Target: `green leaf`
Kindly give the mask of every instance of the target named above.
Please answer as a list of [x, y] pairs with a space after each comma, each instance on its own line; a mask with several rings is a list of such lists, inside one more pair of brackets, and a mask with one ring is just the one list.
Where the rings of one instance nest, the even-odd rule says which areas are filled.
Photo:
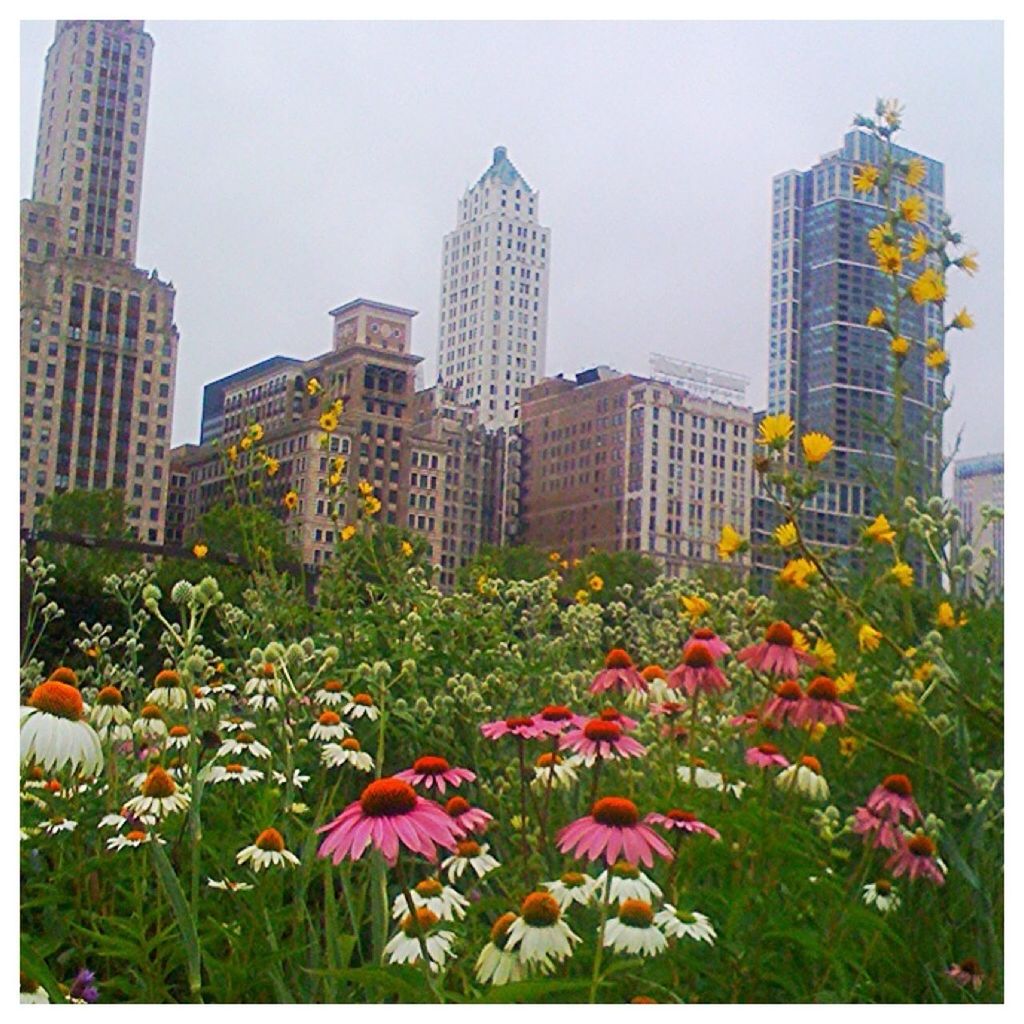
[[53, 1003], [67, 1003], [59, 985], [43, 959], [39, 956], [30, 940], [22, 933], [20, 944], [20, 957], [21, 969], [35, 981], [44, 988]]
[[156, 872], [166, 892], [179, 927], [185, 948], [190, 991], [195, 999], [201, 1003], [201, 954], [196, 926], [177, 876], [159, 842], [147, 843]]

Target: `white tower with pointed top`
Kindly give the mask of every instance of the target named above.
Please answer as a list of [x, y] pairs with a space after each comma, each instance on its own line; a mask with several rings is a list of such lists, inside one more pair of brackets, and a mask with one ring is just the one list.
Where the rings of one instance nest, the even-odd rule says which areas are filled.
[[440, 297], [438, 375], [443, 382], [457, 388], [460, 402], [478, 407], [482, 423], [493, 428], [518, 423], [521, 390], [539, 381], [545, 373], [548, 290], [551, 243], [551, 231], [539, 223], [539, 193], [530, 186], [509, 159], [505, 146], [494, 149], [492, 164], [458, 202], [456, 228], [444, 237]]

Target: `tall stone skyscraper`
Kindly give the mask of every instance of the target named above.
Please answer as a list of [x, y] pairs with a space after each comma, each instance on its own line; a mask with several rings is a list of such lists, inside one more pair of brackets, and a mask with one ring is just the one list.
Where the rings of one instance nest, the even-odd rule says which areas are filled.
[[163, 538], [178, 333], [173, 320], [174, 288], [135, 264], [153, 41], [139, 21], [57, 21], [55, 38], [47, 55], [31, 200], [21, 202], [21, 523], [29, 527], [48, 494], [73, 489], [118, 489], [124, 492], [130, 524], [140, 540], [159, 543]]
[[[820, 430], [835, 439], [835, 449], [823, 467], [824, 484], [805, 520], [805, 533], [824, 544], [847, 545], [864, 516], [874, 512], [874, 491], [865, 476], [874, 473], [881, 482], [892, 477], [894, 458], [883, 434], [893, 409], [892, 363], [887, 332], [865, 326], [868, 313], [875, 305], [892, 312], [892, 280], [880, 270], [865, 237], [885, 214], [879, 191], [857, 194], [851, 182], [857, 165], [882, 162], [881, 143], [867, 132], [856, 128], [846, 133], [841, 148], [826, 155], [808, 171], [790, 170], [773, 178], [772, 208], [770, 346], [768, 414], [788, 412], [797, 423], [797, 434]], [[909, 386], [905, 399], [905, 433], [921, 489], [934, 494], [942, 440], [942, 374], [925, 366], [925, 339], [939, 334], [941, 310], [931, 302], [919, 307], [909, 303], [904, 305], [900, 331], [913, 343], [903, 369]], [[914, 226], [937, 240], [944, 204], [944, 168], [940, 162], [921, 156], [927, 173], [917, 190], [927, 203], [923, 222]], [[906, 264], [901, 283], [906, 285], [924, 268], [924, 264]], [[919, 155], [895, 146], [897, 160]], [[906, 187], [899, 182], [897, 200], [905, 197]]]
[[445, 385], [454, 386], [460, 403], [478, 408], [482, 423], [488, 427], [503, 427], [518, 423], [521, 391], [544, 377], [545, 369], [551, 231], [539, 223], [539, 193], [530, 186], [509, 159], [505, 147], [495, 148], [492, 164], [458, 202], [457, 227], [445, 237], [443, 245], [440, 302], [438, 377]]

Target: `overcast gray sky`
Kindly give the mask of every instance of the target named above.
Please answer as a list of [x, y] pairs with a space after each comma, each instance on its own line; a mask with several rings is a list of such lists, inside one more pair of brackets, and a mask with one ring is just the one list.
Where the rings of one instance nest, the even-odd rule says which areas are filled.
[[[202, 384], [274, 353], [308, 357], [330, 347], [329, 309], [358, 295], [418, 309], [412, 347], [427, 358], [427, 382], [435, 374], [441, 239], [455, 224], [456, 201], [490, 163], [492, 148], [500, 143], [540, 197], [540, 218], [552, 231], [548, 374], [601, 363], [645, 374], [651, 350], [744, 373], [752, 379], [747, 399], [757, 408], [765, 401], [768, 348], [771, 177], [782, 170], [807, 167], [839, 144], [855, 112], [870, 113], [877, 95], [896, 96], [906, 104], [904, 144], [946, 163], [947, 207], [980, 257], [981, 274], [952, 280], [951, 303], [971, 309], [978, 328], [951, 340], [953, 407], [946, 421], [947, 439], [964, 425], [964, 455], [1003, 448], [1003, 33], [999, 22], [706, 22], [644, 23], [148, 22], [155, 49], [142, 201], [139, 259], [177, 287], [176, 318], [181, 334], [174, 422], [174, 442], [197, 441]], [[29, 196], [45, 53], [53, 37], [53, 22], [22, 22], [22, 195]]]

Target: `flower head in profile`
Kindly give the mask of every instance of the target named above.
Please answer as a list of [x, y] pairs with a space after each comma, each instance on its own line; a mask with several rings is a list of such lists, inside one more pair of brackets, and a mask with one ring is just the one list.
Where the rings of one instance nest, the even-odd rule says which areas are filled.
[[321, 752], [321, 762], [330, 767], [351, 766], [357, 770], [365, 772], [372, 771], [374, 767], [373, 757], [361, 747], [359, 740], [353, 737], [346, 737], [339, 743], [330, 743], [324, 746]]
[[799, 702], [790, 719], [797, 726], [808, 726], [820, 724], [827, 726], [844, 726], [849, 712], [861, 710], [857, 706], [841, 701], [835, 681], [828, 676], [820, 675], [813, 678], [807, 686], [803, 699]]
[[614, 648], [606, 654], [603, 669], [596, 674], [589, 687], [589, 692], [595, 694], [611, 690], [625, 694], [632, 691], [647, 692], [648, 684], [634, 664], [629, 654], [621, 648]]
[[713, 658], [717, 661], [727, 654], [731, 653], [731, 648], [711, 629], [707, 627], [701, 627], [694, 630], [684, 645], [683, 652], [685, 658], [686, 651], [693, 645], [702, 644], [709, 650]]
[[908, 196], [900, 203], [899, 208], [902, 218], [908, 223], [913, 224], [918, 222], [924, 215], [926, 211], [926, 205], [923, 199], [919, 194], [913, 193]]
[[327, 834], [317, 853], [321, 858], [330, 856], [336, 865], [346, 858], [358, 860], [371, 845], [381, 853], [389, 864], [394, 865], [402, 845], [432, 861], [437, 860], [436, 847], [455, 850], [458, 836], [453, 820], [438, 804], [419, 796], [409, 783], [392, 776], [373, 781], [365, 787], [359, 799], [353, 802], [335, 819], [316, 831]]
[[499, 917], [494, 923], [491, 929], [489, 942], [485, 945], [476, 962], [474, 970], [476, 978], [480, 983], [498, 986], [521, 980], [526, 976], [527, 967], [516, 952], [506, 949], [509, 927], [518, 918], [514, 912], [507, 912]]
[[862, 895], [863, 901], [869, 906], [874, 906], [884, 915], [898, 908], [900, 904], [900, 899], [897, 889], [888, 879], [880, 878], [863, 886]]
[[714, 840], [720, 840], [721, 836], [718, 831], [699, 819], [696, 814], [682, 809], [673, 808], [663, 814], [659, 812], [650, 812], [644, 819], [646, 823], [658, 825], [671, 833], [696, 835], [703, 834], [710, 836]]
[[608, 865], [623, 857], [633, 863], [641, 863], [648, 867], [653, 866], [655, 853], [667, 860], [673, 859], [672, 850], [649, 826], [641, 822], [639, 812], [632, 801], [619, 797], [604, 797], [594, 804], [589, 815], [580, 818], [561, 830], [556, 839], [561, 852], [592, 861], [603, 856]]
[[967, 958], [960, 962], [952, 964], [944, 973], [956, 984], [963, 988], [970, 988], [975, 991], [979, 991], [984, 984], [985, 976], [978, 961], [972, 958]]
[[876, 306], [871, 309], [868, 314], [866, 320], [867, 326], [876, 328], [882, 327], [886, 324], [887, 320], [886, 314], [881, 308]]
[[951, 604], [947, 601], [942, 601], [939, 605], [937, 609], [935, 621], [938, 628], [950, 630], [965, 625], [967, 621], [966, 615], [962, 613], [958, 619]]
[[813, 665], [816, 660], [813, 654], [796, 648], [793, 628], [783, 621], [775, 621], [767, 627], [763, 641], [745, 648], [738, 652], [737, 658], [752, 670], [768, 672], [783, 677], [794, 677], [799, 673], [801, 665]]
[[451, 820], [455, 836], [459, 838], [466, 837], [472, 833], [483, 834], [493, 819], [489, 813], [480, 808], [471, 806], [466, 799], [460, 796], [454, 796], [447, 801], [444, 808], [444, 812]]
[[[408, 893], [415, 909], [426, 907], [441, 920], [448, 921], [464, 918], [470, 902], [451, 886], [442, 884], [439, 878], [432, 877], [423, 880], [415, 885]], [[404, 893], [400, 892], [394, 899], [392, 907], [392, 915], [395, 920], [400, 920], [410, 910]]]
[[488, 844], [481, 844], [472, 839], [465, 839], [458, 841], [455, 854], [441, 862], [441, 869], [447, 872], [449, 882], [453, 882], [462, 876], [467, 870], [471, 870], [479, 879], [500, 866], [498, 861], [488, 853], [490, 848]]
[[801, 444], [805, 461], [810, 465], [816, 465], [825, 459], [834, 446], [834, 441], [825, 434], [818, 432], [813, 432], [802, 435]]
[[975, 326], [975, 322], [973, 318], [969, 313], [965, 306], [956, 313], [950, 325], [955, 329], [964, 330], [970, 329]]
[[508, 927], [506, 949], [518, 949], [521, 959], [527, 963], [539, 963], [553, 960], [561, 961], [572, 955], [573, 944], [581, 941], [564, 920], [557, 901], [548, 891], [535, 891], [527, 896], [522, 902], [519, 915]]
[[559, 879], [549, 882], [542, 883], [555, 899], [563, 912], [574, 904], [585, 906], [589, 904], [598, 891], [598, 885], [596, 879], [591, 876], [575, 871], [567, 871], [561, 875]]
[[763, 417], [759, 425], [759, 433], [755, 443], [779, 450], [785, 447], [795, 429], [795, 423], [789, 413], [779, 413]]
[[353, 719], [365, 718], [369, 721], [376, 721], [380, 714], [379, 709], [369, 693], [357, 693], [342, 707], [342, 713], [345, 717]]
[[816, 565], [807, 558], [802, 557], [789, 560], [778, 573], [778, 579], [780, 583], [799, 589], [807, 589], [810, 581], [818, 572]]
[[926, 172], [926, 167], [923, 160], [919, 157], [915, 156], [910, 158], [905, 167], [904, 176], [907, 185], [911, 187], [916, 187], [924, 180]]
[[421, 959], [424, 945], [427, 953], [429, 969], [435, 973], [441, 968], [450, 956], [455, 936], [451, 931], [436, 929], [441, 918], [426, 907], [419, 907], [414, 914], [407, 914], [402, 920], [398, 931], [384, 947], [389, 963], [402, 963], [417, 964]]
[[797, 543], [798, 539], [798, 533], [796, 525], [791, 521], [787, 521], [776, 527], [772, 535], [777, 544], [783, 549], [791, 547]]
[[586, 721], [585, 717], [574, 712], [566, 705], [547, 705], [539, 712], [531, 717], [535, 725], [549, 735], [556, 736], [582, 725]]
[[152, 815], [159, 819], [187, 808], [190, 801], [189, 795], [181, 790], [168, 772], [158, 764], [149, 770], [140, 786], [140, 794], [127, 801], [123, 811], [131, 815]]
[[897, 824], [904, 817], [910, 823], [922, 820], [921, 812], [913, 796], [913, 788], [910, 780], [905, 774], [897, 773], [888, 775], [882, 781], [871, 793], [866, 802], [867, 808], [879, 815], [887, 818]]
[[476, 774], [468, 769], [451, 766], [445, 758], [434, 755], [426, 755], [418, 758], [410, 769], [396, 773], [394, 778], [403, 780], [415, 786], [420, 786], [426, 789], [436, 788], [439, 793], [444, 793], [447, 785], [458, 788], [463, 782], [473, 782], [476, 778]]
[[560, 749], [567, 749], [582, 758], [584, 764], [590, 767], [599, 759], [616, 759], [642, 757], [646, 752], [645, 747], [625, 733], [623, 726], [617, 722], [598, 717], [589, 720], [581, 727], [568, 732], [560, 741]]
[[347, 722], [343, 721], [339, 713], [331, 709], [327, 708], [320, 713], [317, 719], [310, 728], [310, 738], [316, 741], [331, 742], [342, 740], [352, 733], [352, 728]]
[[479, 729], [484, 737], [491, 740], [496, 740], [509, 735], [521, 740], [542, 738], [550, 735], [548, 731], [540, 727], [532, 716], [510, 716], [510, 717], [482, 724]]
[[717, 547], [717, 551], [720, 559], [727, 560], [737, 553], [741, 553], [749, 547], [749, 542], [744, 538], [729, 524], [724, 524], [721, 529]]
[[952, 262], [967, 273], [972, 276], [978, 271], [979, 267], [976, 251], [970, 251]]
[[929, 253], [931, 246], [928, 237], [920, 230], [915, 233], [912, 239], [910, 249], [908, 253], [908, 259], [912, 262], [920, 262]]
[[20, 755], [22, 763], [35, 763], [48, 770], [58, 770], [68, 765], [87, 774], [96, 774], [103, 766], [103, 755], [99, 737], [93, 728], [84, 718], [84, 703], [80, 692], [75, 685], [52, 678], [35, 688], [21, 711], [20, 728]]
[[667, 948], [667, 939], [656, 923], [652, 903], [642, 899], [623, 899], [619, 905], [617, 913], [607, 921], [604, 931], [603, 945], [617, 952], [650, 956], [659, 954]]
[[[945, 299], [947, 292], [946, 284], [941, 274], [933, 267], [928, 267], [909, 285], [908, 292], [912, 300], [918, 305], [922, 305], [928, 302], [940, 302]], [[911, 259], [920, 252], [920, 246], [911, 249]]]
[[787, 767], [790, 762], [775, 744], [767, 742], [748, 748], [745, 752], [744, 760], [746, 764], [765, 770], [772, 767]]
[[669, 674], [666, 684], [672, 689], [681, 689], [690, 697], [697, 693], [720, 693], [729, 688], [729, 682], [715, 663], [715, 657], [710, 644], [703, 641], [690, 639], [684, 647], [682, 663]]
[[655, 917], [655, 921], [670, 938], [688, 938], [714, 945], [717, 935], [708, 917], [700, 912], [678, 909], [671, 904], [665, 904], [663, 908]]
[[710, 610], [710, 604], [703, 598], [698, 595], [684, 595], [679, 599], [690, 619], [694, 622]]
[[877, 543], [883, 543], [892, 544], [895, 539], [896, 534], [895, 530], [891, 527], [887, 518], [884, 514], [879, 513], [869, 526], [866, 527], [863, 532], [866, 538]]
[[776, 786], [785, 792], [793, 790], [809, 800], [820, 802], [828, 799], [829, 787], [822, 773], [820, 762], [814, 756], [804, 755], [796, 762], [779, 772], [775, 780]]
[[865, 623], [860, 626], [858, 633], [858, 646], [862, 652], [871, 652], [878, 649], [883, 634], [869, 623]]
[[921, 830], [904, 839], [902, 844], [886, 863], [886, 867], [896, 878], [906, 874], [912, 882], [921, 876], [938, 886], [944, 886], [946, 867], [938, 858], [935, 842]]

